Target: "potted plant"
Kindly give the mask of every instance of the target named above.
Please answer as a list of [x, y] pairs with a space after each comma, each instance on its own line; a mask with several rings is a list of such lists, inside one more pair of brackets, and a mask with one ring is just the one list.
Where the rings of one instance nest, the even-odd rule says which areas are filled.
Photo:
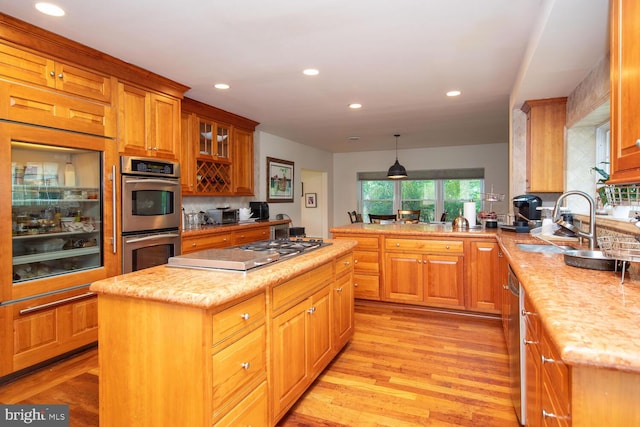
[[[606, 188], [606, 183], [609, 179], [609, 173], [603, 169], [595, 166], [590, 169], [601, 175], [597, 182], [597, 187], [596, 191], [602, 203], [603, 207], [608, 204], [608, 200]], [[608, 162], [601, 162], [601, 164], [608, 164]]]

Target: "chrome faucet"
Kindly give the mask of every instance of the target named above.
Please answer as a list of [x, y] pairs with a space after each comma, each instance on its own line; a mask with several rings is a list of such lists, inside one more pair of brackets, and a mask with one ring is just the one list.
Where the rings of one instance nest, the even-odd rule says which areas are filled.
[[576, 234], [589, 240], [589, 249], [593, 251], [595, 246], [595, 241], [596, 237], [595, 232], [595, 202], [592, 196], [582, 191], [573, 190], [561, 194], [557, 200], [553, 212], [553, 221], [566, 228], [568, 228], [562, 224], [563, 221], [559, 213], [561, 203], [567, 196], [574, 195], [579, 195], [587, 199], [589, 206], [589, 232], [587, 233], [578, 228], [573, 227], [569, 228], [572, 231], [576, 232]]

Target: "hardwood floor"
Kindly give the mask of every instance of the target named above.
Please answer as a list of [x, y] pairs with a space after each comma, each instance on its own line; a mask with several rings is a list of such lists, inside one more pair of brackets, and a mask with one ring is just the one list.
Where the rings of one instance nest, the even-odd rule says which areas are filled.
[[[280, 423], [281, 427], [306, 426], [471, 426], [514, 427], [518, 425], [509, 395], [508, 363], [501, 324], [497, 319], [483, 319], [417, 310], [406, 310], [390, 305], [358, 303], [356, 307], [356, 328], [354, 338]], [[97, 350], [91, 350], [0, 387], [0, 403], [65, 403], [70, 405], [70, 427], [98, 426], [98, 387]]]

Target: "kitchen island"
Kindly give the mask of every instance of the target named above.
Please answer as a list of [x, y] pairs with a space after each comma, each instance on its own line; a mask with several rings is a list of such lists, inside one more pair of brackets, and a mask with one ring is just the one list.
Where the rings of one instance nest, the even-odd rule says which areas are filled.
[[[527, 358], [527, 405], [532, 407], [526, 411], [531, 425], [536, 425], [536, 421], [548, 422], [550, 413], [555, 413], [557, 425], [597, 426], [640, 425], [640, 408], [637, 404], [637, 397], [640, 393], [640, 282], [633, 274], [621, 283], [620, 273], [583, 269], [565, 265], [562, 253], [527, 253], [518, 248], [518, 243], [537, 243], [526, 234], [501, 232], [497, 237], [511, 267], [526, 292], [525, 311], [528, 325], [534, 326], [526, 332], [539, 335], [542, 340], [528, 340], [527, 350], [533, 348], [532, 354], [538, 354], [537, 359]], [[529, 372], [541, 368], [537, 375], [541, 385], [542, 399], [528, 399], [531, 391], [535, 398], [536, 376]], [[544, 353], [545, 348], [562, 360], [554, 360]], [[542, 355], [535, 348], [542, 343]], [[542, 410], [547, 414], [541, 417]]]
[[100, 421], [102, 426], [213, 425], [275, 425], [353, 335], [352, 250], [355, 242], [334, 240], [331, 245], [247, 272], [232, 272], [159, 266], [95, 282], [90, 289], [98, 293], [100, 388]]

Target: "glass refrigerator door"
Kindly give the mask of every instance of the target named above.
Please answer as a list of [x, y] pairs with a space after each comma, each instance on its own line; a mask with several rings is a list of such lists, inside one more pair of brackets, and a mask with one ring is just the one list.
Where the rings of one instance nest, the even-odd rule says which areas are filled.
[[13, 285], [29, 281], [68, 274], [80, 271], [98, 268], [103, 265], [103, 248], [102, 235], [103, 213], [101, 195], [102, 152], [83, 149], [59, 147], [11, 141], [11, 192]]

